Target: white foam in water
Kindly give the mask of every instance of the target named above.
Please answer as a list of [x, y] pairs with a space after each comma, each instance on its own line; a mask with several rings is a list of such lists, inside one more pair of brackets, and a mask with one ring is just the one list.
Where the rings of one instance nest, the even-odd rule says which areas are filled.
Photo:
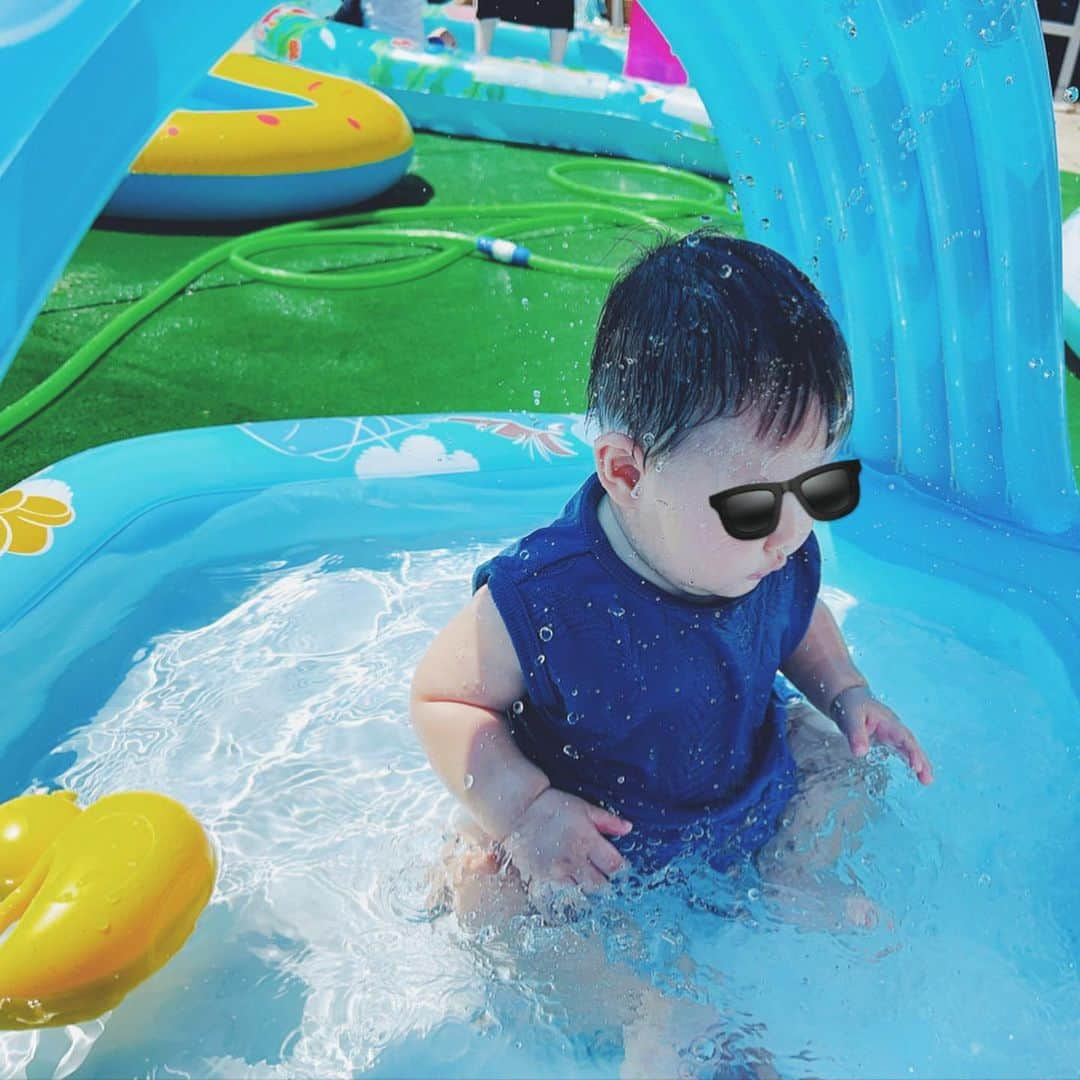
[[[184, 950], [102, 1022], [61, 1031], [0, 1034], [0, 1068], [4, 1075], [301, 1076], [612, 1076], [622, 1060], [620, 1029], [612, 1023], [585, 1034], [567, 1025], [560, 992], [529, 971], [530, 958], [559, 948], [567, 929], [519, 918], [509, 938], [469, 939], [451, 913], [429, 913], [424, 870], [434, 863], [452, 801], [430, 767], [406, 716], [410, 675], [435, 634], [466, 600], [472, 568], [502, 544], [364, 558], [368, 568], [333, 559], [192, 571], [186, 585], [205, 594], [208, 619], [149, 639], [93, 720], [56, 749], [76, 756], [58, 780], [87, 802], [123, 788], [159, 790], [184, 802], [206, 826], [220, 854], [220, 877], [213, 901]], [[841, 856], [838, 876], [856, 879], [897, 924], [869, 931], [801, 928], [783, 916], [752, 873], [724, 880], [710, 871], [691, 872], [688, 885], [648, 889], [631, 877], [580, 926], [666, 989], [707, 1001], [726, 1013], [732, 1049], [766, 1048], [781, 1075], [1041, 1076], [1071, 1073], [1080, 1057], [1080, 1004], [1075, 967], [1074, 758], [1060, 711], [1036, 682], [953, 639], [944, 627], [861, 599], [858, 592], [829, 587], [823, 592], [877, 693], [915, 730], [936, 766], [936, 783], [923, 789], [897, 758], [883, 756], [873, 767], [889, 781], [876, 796], [877, 815]], [[723, 1057], [716, 1040], [697, 1046], [703, 1070]], [[599, 971], [587, 994], [604, 1009], [605, 979]], [[905, 595], [899, 572], [888, 595]], [[686, 904], [690, 891], [713, 909]], [[636, 952], [634, 922], [645, 936]]]

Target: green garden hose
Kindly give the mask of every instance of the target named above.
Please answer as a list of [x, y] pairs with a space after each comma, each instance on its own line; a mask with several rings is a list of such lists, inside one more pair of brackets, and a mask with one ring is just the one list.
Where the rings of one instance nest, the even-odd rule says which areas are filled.
[[[547, 174], [556, 185], [592, 201], [396, 208], [275, 226], [227, 240], [196, 257], [102, 328], [38, 386], [0, 412], [0, 440], [58, 398], [122, 338], [207, 271], [225, 262], [253, 279], [284, 286], [329, 289], [359, 289], [389, 286], [435, 273], [468, 256], [479, 255], [514, 266], [596, 280], [613, 280], [617, 268], [558, 259], [532, 252], [519, 241], [566, 231], [580, 223], [645, 226], [666, 236], [676, 234], [666, 221], [694, 214], [727, 224], [737, 224], [740, 216], [727, 205], [728, 186], [677, 169], [643, 163], [583, 160], [552, 165]], [[437, 250], [399, 265], [317, 273], [282, 269], [257, 263], [256, 256], [298, 247], [384, 245], [405, 240]], [[572, 178], [575, 174], [602, 171], [673, 180], [695, 190], [692, 198], [648, 192], [613, 191]], [[436, 216], [483, 215], [489, 232], [498, 229], [502, 236], [515, 235], [515, 241], [479, 234], [410, 225]]]

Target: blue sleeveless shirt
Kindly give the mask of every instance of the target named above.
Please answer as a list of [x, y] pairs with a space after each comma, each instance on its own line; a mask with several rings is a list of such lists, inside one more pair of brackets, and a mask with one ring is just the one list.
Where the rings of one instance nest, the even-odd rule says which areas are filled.
[[787, 715], [778, 668], [800, 643], [809, 626], [820, 583], [820, 549], [813, 533], [781, 570], [768, 575], [743, 597], [692, 598], [673, 595], [639, 575], [616, 554], [596, 517], [603, 486], [593, 472], [551, 524], [537, 529], [474, 569], [472, 592], [486, 582], [514, 646], [527, 689], [524, 699], [505, 711], [509, 730], [520, 750], [548, 776], [553, 787], [573, 793], [631, 821], [634, 829], [625, 837], [604, 836], [641, 872], [652, 872], [684, 850], [703, 850], [712, 866], [724, 870], [760, 848], [776, 831], [781, 813], [795, 791], [797, 772], [787, 739]]

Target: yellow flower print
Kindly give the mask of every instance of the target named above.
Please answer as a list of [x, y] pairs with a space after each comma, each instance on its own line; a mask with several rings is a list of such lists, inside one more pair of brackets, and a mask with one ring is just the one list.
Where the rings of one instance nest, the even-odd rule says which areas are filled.
[[16, 488], [0, 493], [0, 555], [39, 555], [49, 550], [52, 545], [54, 529], [67, 525], [75, 519], [70, 490], [66, 484], [50, 479], [29, 479]]

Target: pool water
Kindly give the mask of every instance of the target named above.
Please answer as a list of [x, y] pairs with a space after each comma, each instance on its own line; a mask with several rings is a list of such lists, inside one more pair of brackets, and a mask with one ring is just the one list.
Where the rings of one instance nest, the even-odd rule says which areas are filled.
[[[203, 821], [220, 855], [216, 895], [183, 951], [103, 1020], [61, 1030], [0, 1034], [0, 1073], [15, 1076], [616, 1076], [623, 1055], [618, 1026], [575, 1032], [555, 990], [530, 975], [521, 955], [559, 947], [559, 928], [519, 918], [508, 940], [466, 936], [453, 914], [428, 910], [425, 872], [436, 856], [452, 805], [406, 718], [410, 675], [435, 634], [467, 599], [473, 566], [559, 511], [569, 491], [531, 505], [485, 501], [482, 512], [458, 494], [420, 528], [394, 530], [394, 510], [426, 504], [420, 478], [395, 480], [393, 499], [357, 498], [355, 482], [314, 485], [221, 508], [212, 498], [163, 508], [120, 533], [92, 562], [19, 624], [0, 648], [0, 680], [21, 690], [7, 705], [10, 737], [0, 773], [4, 799], [42, 784], [71, 787], [84, 804], [118, 789], [153, 789], [180, 799]], [[1057, 660], [1022, 617], [966, 589], [878, 564], [823, 524], [824, 594], [872, 687], [918, 735], [935, 765], [936, 782], [924, 789], [895, 756], [878, 755], [873, 766], [884, 778], [869, 825], [846, 845], [835, 874], [858, 882], [896, 923], [871, 930], [800, 927], [780, 912], [752, 871], [727, 878], [692, 866], [681, 884], [628, 877], [577, 924], [665, 988], [726, 1009], [736, 1048], [765, 1047], [782, 1076], [1030, 1077], [1073, 1074], [1080, 1057], [1076, 808], [1076, 703]], [[989, 628], [979, 642], [960, 639], [950, 614], [962, 610], [963, 625]], [[213, 538], [224, 530], [247, 546], [216, 555]], [[62, 625], [64, 645], [49, 650], [44, 627]], [[697, 965], [689, 976], [675, 960], [685, 950]], [[639, 950], [627, 919], [645, 933]]]

